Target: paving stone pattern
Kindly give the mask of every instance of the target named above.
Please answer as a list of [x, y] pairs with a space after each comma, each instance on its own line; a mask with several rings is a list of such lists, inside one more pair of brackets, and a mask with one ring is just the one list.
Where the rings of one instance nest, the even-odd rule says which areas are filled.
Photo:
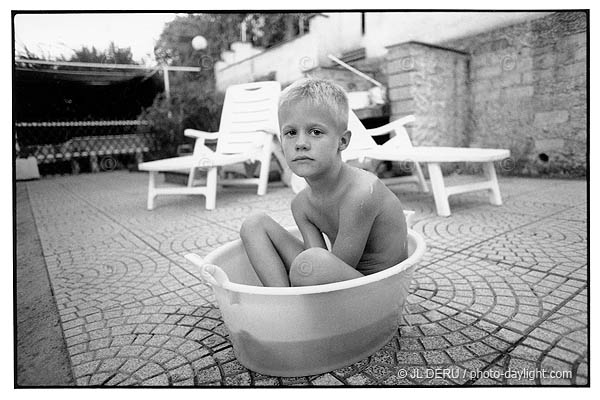
[[[47, 178], [26, 183], [27, 186], [77, 386], [215, 386], [468, 385], [588, 385], [588, 256], [586, 181], [501, 178], [500, 185], [505, 204], [500, 207], [488, 205], [485, 193], [466, 194], [450, 197], [452, 217], [437, 217], [432, 197], [406, 185], [391, 186], [406, 208], [418, 211], [411, 226], [425, 237], [428, 248], [414, 275], [398, 334], [383, 348], [359, 363], [324, 374], [297, 378], [272, 377], [249, 371], [237, 361], [211, 289], [200, 281], [196, 270], [182, 257], [191, 251], [203, 256], [223, 244], [236, 239], [243, 219], [254, 212], [265, 211], [284, 225], [294, 225], [289, 206], [293, 195], [290, 189], [278, 184], [271, 185], [266, 196], [258, 197], [252, 188], [221, 188], [218, 194], [216, 211], [205, 211], [202, 196], [178, 196], [158, 197], [154, 211], [145, 210], [147, 174], [118, 172]], [[543, 375], [540, 371], [567, 371], [570, 376], [557, 378]], [[512, 377], [510, 371], [528, 371], [528, 377]]]

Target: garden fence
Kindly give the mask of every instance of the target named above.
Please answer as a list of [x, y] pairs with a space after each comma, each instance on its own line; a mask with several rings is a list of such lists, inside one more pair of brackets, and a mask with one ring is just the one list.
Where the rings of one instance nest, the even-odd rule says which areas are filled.
[[15, 126], [16, 152], [17, 157], [35, 157], [39, 165], [61, 162], [70, 162], [72, 171], [78, 174], [81, 162], [89, 162], [91, 172], [96, 172], [102, 169], [113, 169], [119, 156], [126, 155], [133, 155], [137, 163], [143, 161], [143, 154], [153, 150], [154, 139], [151, 133], [139, 133], [139, 127], [150, 125], [149, 121], [129, 120], [107, 120], [105, 121], [81, 121], [21, 122], [16, 122]]

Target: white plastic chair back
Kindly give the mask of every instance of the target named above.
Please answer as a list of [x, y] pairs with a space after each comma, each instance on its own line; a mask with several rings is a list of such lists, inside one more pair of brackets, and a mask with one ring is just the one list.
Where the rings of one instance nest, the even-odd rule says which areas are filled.
[[226, 91], [219, 129], [219, 137], [216, 152], [223, 154], [243, 153], [256, 146], [262, 146], [265, 142], [265, 135], [260, 134], [259, 130], [265, 130], [273, 132], [279, 132], [277, 113], [278, 100], [281, 89], [280, 83], [273, 81], [257, 82], [230, 86]]

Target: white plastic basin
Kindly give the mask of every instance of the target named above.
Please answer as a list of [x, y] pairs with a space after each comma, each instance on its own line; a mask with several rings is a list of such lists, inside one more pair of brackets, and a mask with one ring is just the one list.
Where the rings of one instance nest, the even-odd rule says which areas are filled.
[[[366, 358], [388, 342], [397, 331], [398, 323], [409, 288], [415, 264], [420, 260], [425, 250], [425, 242], [420, 235], [409, 229], [408, 234], [409, 257], [403, 262], [378, 273], [347, 281], [313, 286], [283, 288], [262, 286], [247, 257], [241, 240], [230, 242], [212, 252], [204, 259], [191, 253], [185, 257], [199, 267], [201, 278], [212, 287], [226, 325], [229, 331], [235, 354], [239, 362], [249, 369], [267, 375], [290, 377], [312, 375], [327, 372], [349, 365]], [[289, 228], [290, 232], [299, 236], [298, 228]]]

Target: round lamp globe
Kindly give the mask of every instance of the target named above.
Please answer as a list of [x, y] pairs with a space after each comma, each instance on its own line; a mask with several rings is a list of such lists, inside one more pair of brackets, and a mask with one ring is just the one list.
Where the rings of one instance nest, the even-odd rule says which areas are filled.
[[203, 36], [197, 35], [199, 36], [195, 36], [192, 40], [192, 47], [196, 50], [202, 50], [206, 48], [207, 46], [207, 41]]

